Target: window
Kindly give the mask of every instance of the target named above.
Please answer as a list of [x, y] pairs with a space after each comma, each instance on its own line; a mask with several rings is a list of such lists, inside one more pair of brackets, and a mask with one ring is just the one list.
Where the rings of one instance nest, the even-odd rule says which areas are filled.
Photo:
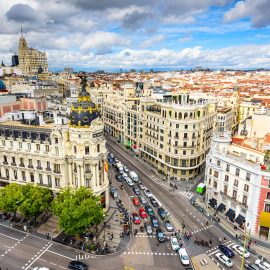
[[86, 173], [90, 173], [91, 171], [91, 165], [89, 164], [85, 164], [85, 171]]
[[14, 175], [14, 179], [18, 180], [17, 179], [17, 170], [13, 170]]
[[183, 145], [183, 147], [187, 147], [187, 142], [184, 142]]
[[266, 204], [265, 206], [265, 210], [263, 211], [267, 212], [270, 212], [270, 204]]
[[230, 170], [230, 165], [228, 163], [226, 166], [226, 171], [229, 172]]
[[209, 185], [211, 185], [211, 178], [209, 178], [209, 182], [208, 180]]
[[90, 151], [89, 150], [89, 146], [85, 146], [85, 155], [89, 155]]
[[184, 128], [187, 129], [188, 129], [188, 125], [185, 125]]
[[24, 159], [22, 158], [20, 158], [20, 164], [23, 165], [24, 163]]
[[247, 205], [247, 196], [243, 195], [242, 204]]
[[7, 169], [5, 170], [6, 174], [6, 178], [9, 178], [9, 170]]
[[209, 174], [212, 175], [212, 168], [209, 169]]
[[29, 166], [32, 166], [32, 159], [29, 159]]
[[251, 174], [249, 173], [247, 173], [246, 176], [246, 180], [249, 181], [250, 181]]
[[12, 157], [12, 163], [15, 164], [16, 162], [15, 157]]
[[6, 141], [2, 140], [2, 146], [5, 146], [5, 142]]
[[55, 185], [56, 187], [60, 187], [60, 178], [55, 178]]
[[29, 143], [27, 144], [28, 150], [31, 150], [31, 144]]
[[25, 172], [26, 171], [22, 171], [21, 173], [22, 175], [22, 180], [25, 181], [26, 181]]
[[217, 166], [220, 166], [220, 160], [217, 160]]
[[42, 186], [43, 182], [43, 175], [41, 174], [39, 174], [39, 182]]
[[77, 166], [78, 165], [74, 164], [74, 172], [77, 173]]
[[51, 175], [48, 175], [47, 178], [48, 182], [48, 186], [52, 187], [50, 186], [52, 186]]
[[41, 168], [41, 161], [39, 160], [37, 160], [37, 168]]
[[33, 182], [34, 182], [34, 174], [32, 173], [30, 173], [30, 181]]
[[228, 190], [228, 186], [226, 185], [224, 185], [224, 194], [228, 195], [227, 194]]
[[214, 188], [217, 188], [217, 182], [215, 180], [213, 183]]
[[236, 178], [234, 181], [234, 186], [238, 187], [238, 182], [239, 182]]
[[237, 198], [237, 191], [233, 190], [233, 197], [232, 195], [233, 199], [235, 199]]
[[249, 185], [245, 184], [244, 187], [244, 191], [248, 192], [249, 190]]
[[97, 151], [99, 154], [100, 150], [100, 144], [97, 144]]
[[229, 176], [227, 175], [225, 175], [225, 179], [224, 179], [227, 183], [229, 180]]
[[267, 194], [266, 199], [270, 199], [270, 192], [267, 192]]
[[54, 164], [54, 172], [56, 173], [60, 173], [60, 164]]
[[78, 147], [74, 146], [74, 154], [78, 153], [77, 152], [77, 148]]
[[13, 148], [13, 141], [10, 141], [10, 147]]
[[58, 138], [55, 138], [55, 144], [58, 144]]
[[90, 188], [90, 180], [91, 179], [87, 178], [85, 180], [85, 186], [88, 188]]
[[236, 176], [239, 176], [240, 172], [240, 169], [238, 168], [236, 168], [236, 173], [235, 171]]
[[22, 142], [20, 142], [18, 144], [20, 149], [21, 147], [22, 149]]
[[36, 150], [39, 151], [40, 151], [40, 144], [36, 144]]
[[7, 163], [7, 156], [3, 156], [4, 162], [5, 163]]
[[188, 137], [187, 133], [184, 133], [184, 139], [187, 139], [187, 135]]
[[48, 152], [49, 152], [49, 145], [45, 145], [45, 151]]
[[186, 155], [186, 150], [183, 150], [183, 155]]
[[218, 171], [214, 171], [214, 177], [218, 178], [219, 174]]

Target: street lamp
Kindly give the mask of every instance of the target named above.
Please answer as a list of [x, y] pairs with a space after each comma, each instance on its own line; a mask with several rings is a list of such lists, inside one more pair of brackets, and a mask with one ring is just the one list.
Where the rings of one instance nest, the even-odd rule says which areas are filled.
[[242, 256], [241, 267], [240, 269], [242, 270], [244, 269], [245, 255], [246, 248], [247, 244], [247, 242], [250, 238], [250, 230], [252, 229], [249, 229], [249, 234], [247, 234], [247, 227], [249, 226], [249, 222], [246, 226], [246, 224], [244, 224], [244, 247], [243, 245], [244, 251]]

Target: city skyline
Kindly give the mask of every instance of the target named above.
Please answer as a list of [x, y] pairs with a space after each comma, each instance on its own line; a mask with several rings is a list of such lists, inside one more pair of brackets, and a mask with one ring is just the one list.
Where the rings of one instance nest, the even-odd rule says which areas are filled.
[[0, 21], [2, 25], [0, 32], [0, 59], [9, 65], [10, 59], [10, 52], [17, 53], [21, 26], [30, 47], [47, 51], [49, 68], [54, 70], [69, 66], [79, 69], [101, 69], [110, 70], [135, 68], [139, 69], [156, 68], [166, 69], [191, 68], [198, 66], [206, 68], [233, 68], [237, 69], [256, 68], [269, 68], [270, 45], [268, 39], [270, 35], [269, 26], [270, 20], [268, 16], [270, 5], [267, 0], [251, 1], [228, 1], [224, 0], [184, 1], [146, 1], [110, 1], [97, 3], [93, 1], [76, 1], [76, 5], [71, 1], [61, 1], [49, 0], [45, 9], [40, 0], [13, 0], [0, 3]]

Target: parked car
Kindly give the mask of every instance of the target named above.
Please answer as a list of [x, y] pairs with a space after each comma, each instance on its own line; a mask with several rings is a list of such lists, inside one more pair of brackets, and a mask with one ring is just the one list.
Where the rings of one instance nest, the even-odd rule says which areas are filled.
[[129, 174], [130, 178], [136, 183], [140, 182], [139, 181], [138, 175], [133, 171], [132, 170]]
[[132, 187], [134, 193], [137, 195], [140, 195], [141, 193], [140, 189], [138, 187], [134, 186], [133, 185], [133, 189]]
[[150, 196], [150, 200], [151, 204], [155, 207], [158, 207], [159, 205], [155, 198], [151, 197]]
[[81, 270], [86, 270], [88, 269], [87, 265], [82, 262], [78, 261], [74, 261], [76, 260], [72, 261], [71, 261], [68, 266], [68, 269]]
[[145, 195], [149, 198], [153, 196], [151, 192], [147, 189], [145, 190], [144, 191]]
[[134, 224], [140, 224], [141, 221], [139, 216], [138, 213], [134, 212], [132, 215], [133, 220]]
[[125, 180], [128, 178], [129, 178], [127, 174], [128, 173], [123, 173], [122, 175]]
[[155, 214], [151, 206], [147, 205], [145, 205], [145, 209], [149, 216], [154, 216]]
[[125, 166], [123, 166], [124, 171], [125, 173], [129, 172], [129, 169]]
[[219, 261], [228, 267], [232, 267], [233, 265], [233, 263], [227, 256], [220, 252], [216, 253], [216, 256]]
[[190, 263], [190, 259], [185, 248], [180, 248], [178, 251], [178, 252], [180, 259], [181, 263], [185, 266], [188, 266]]
[[116, 178], [119, 182], [122, 182], [124, 179], [123, 175], [119, 174], [118, 175], [117, 173]]
[[158, 242], [162, 243], [165, 242], [165, 237], [162, 231], [160, 230], [162, 229], [157, 229], [156, 231], [156, 235]]
[[164, 223], [164, 225], [166, 229], [168, 232], [172, 232], [174, 229], [174, 228], [169, 220], [166, 220]]
[[132, 200], [134, 206], [139, 206], [140, 204], [139, 199], [136, 197], [135, 196]]
[[246, 269], [251, 270], [260, 270], [259, 266], [258, 266], [255, 264], [247, 263], [244, 265]]
[[150, 216], [150, 220], [153, 227], [155, 228], [159, 228], [160, 226], [158, 219], [154, 216]]
[[219, 245], [219, 250], [224, 254], [230, 258], [232, 258], [234, 256], [234, 252], [228, 247], [224, 245]]
[[177, 251], [180, 247], [180, 245], [178, 241], [177, 237], [173, 236], [170, 237], [170, 241], [172, 248], [172, 250]]
[[144, 208], [140, 208], [139, 211], [140, 217], [143, 218], [143, 219], [148, 217], [148, 216]]
[[246, 249], [243, 249], [245, 248], [237, 244], [235, 245], [234, 246], [233, 244], [232, 249], [240, 255], [243, 256], [244, 253], [244, 257], [247, 258], [251, 255], [250, 254]]
[[118, 191], [116, 187], [112, 185], [110, 187], [110, 193], [113, 199], [119, 198], [118, 197]]
[[153, 233], [152, 227], [149, 223], [145, 222], [144, 223], [144, 227], [147, 234], [149, 235]]
[[139, 185], [138, 183], [138, 187], [142, 190], [145, 190], [147, 188], [141, 183]]
[[164, 219], [167, 217], [167, 214], [164, 208], [160, 207], [158, 209], [158, 213], [161, 218]]
[[260, 269], [265, 270], [270, 270], [270, 264], [264, 260], [260, 259], [257, 259], [255, 262], [256, 265], [259, 266]]
[[143, 205], [147, 204], [147, 201], [144, 196], [138, 196], [138, 197], [140, 201]]

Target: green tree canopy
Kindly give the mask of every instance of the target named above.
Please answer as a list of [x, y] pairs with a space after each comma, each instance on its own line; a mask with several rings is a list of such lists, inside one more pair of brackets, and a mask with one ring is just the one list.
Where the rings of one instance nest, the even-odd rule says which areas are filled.
[[60, 228], [64, 230], [64, 232], [70, 235], [74, 235], [83, 233], [89, 227], [100, 223], [103, 219], [103, 211], [102, 207], [100, 203], [100, 198], [96, 196], [88, 189], [84, 187], [80, 187], [79, 189], [75, 189], [67, 188], [63, 189], [57, 197], [53, 200], [52, 207], [54, 213], [59, 219], [59, 224]]
[[16, 183], [11, 183], [11, 184], [2, 189], [0, 189], [0, 208], [7, 212], [12, 212], [16, 215], [18, 208], [24, 199], [21, 185], [20, 185]]
[[22, 186], [22, 191], [24, 199], [23, 200], [21, 204], [19, 205], [18, 210], [22, 215], [29, 219], [32, 217], [36, 217], [41, 213], [48, 209], [49, 209], [51, 200], [52, 198], [52, 193], [48, 188], [44, 188], [39, 186], [34, 186], [30, 184], [26, 184], [28, 185]]

